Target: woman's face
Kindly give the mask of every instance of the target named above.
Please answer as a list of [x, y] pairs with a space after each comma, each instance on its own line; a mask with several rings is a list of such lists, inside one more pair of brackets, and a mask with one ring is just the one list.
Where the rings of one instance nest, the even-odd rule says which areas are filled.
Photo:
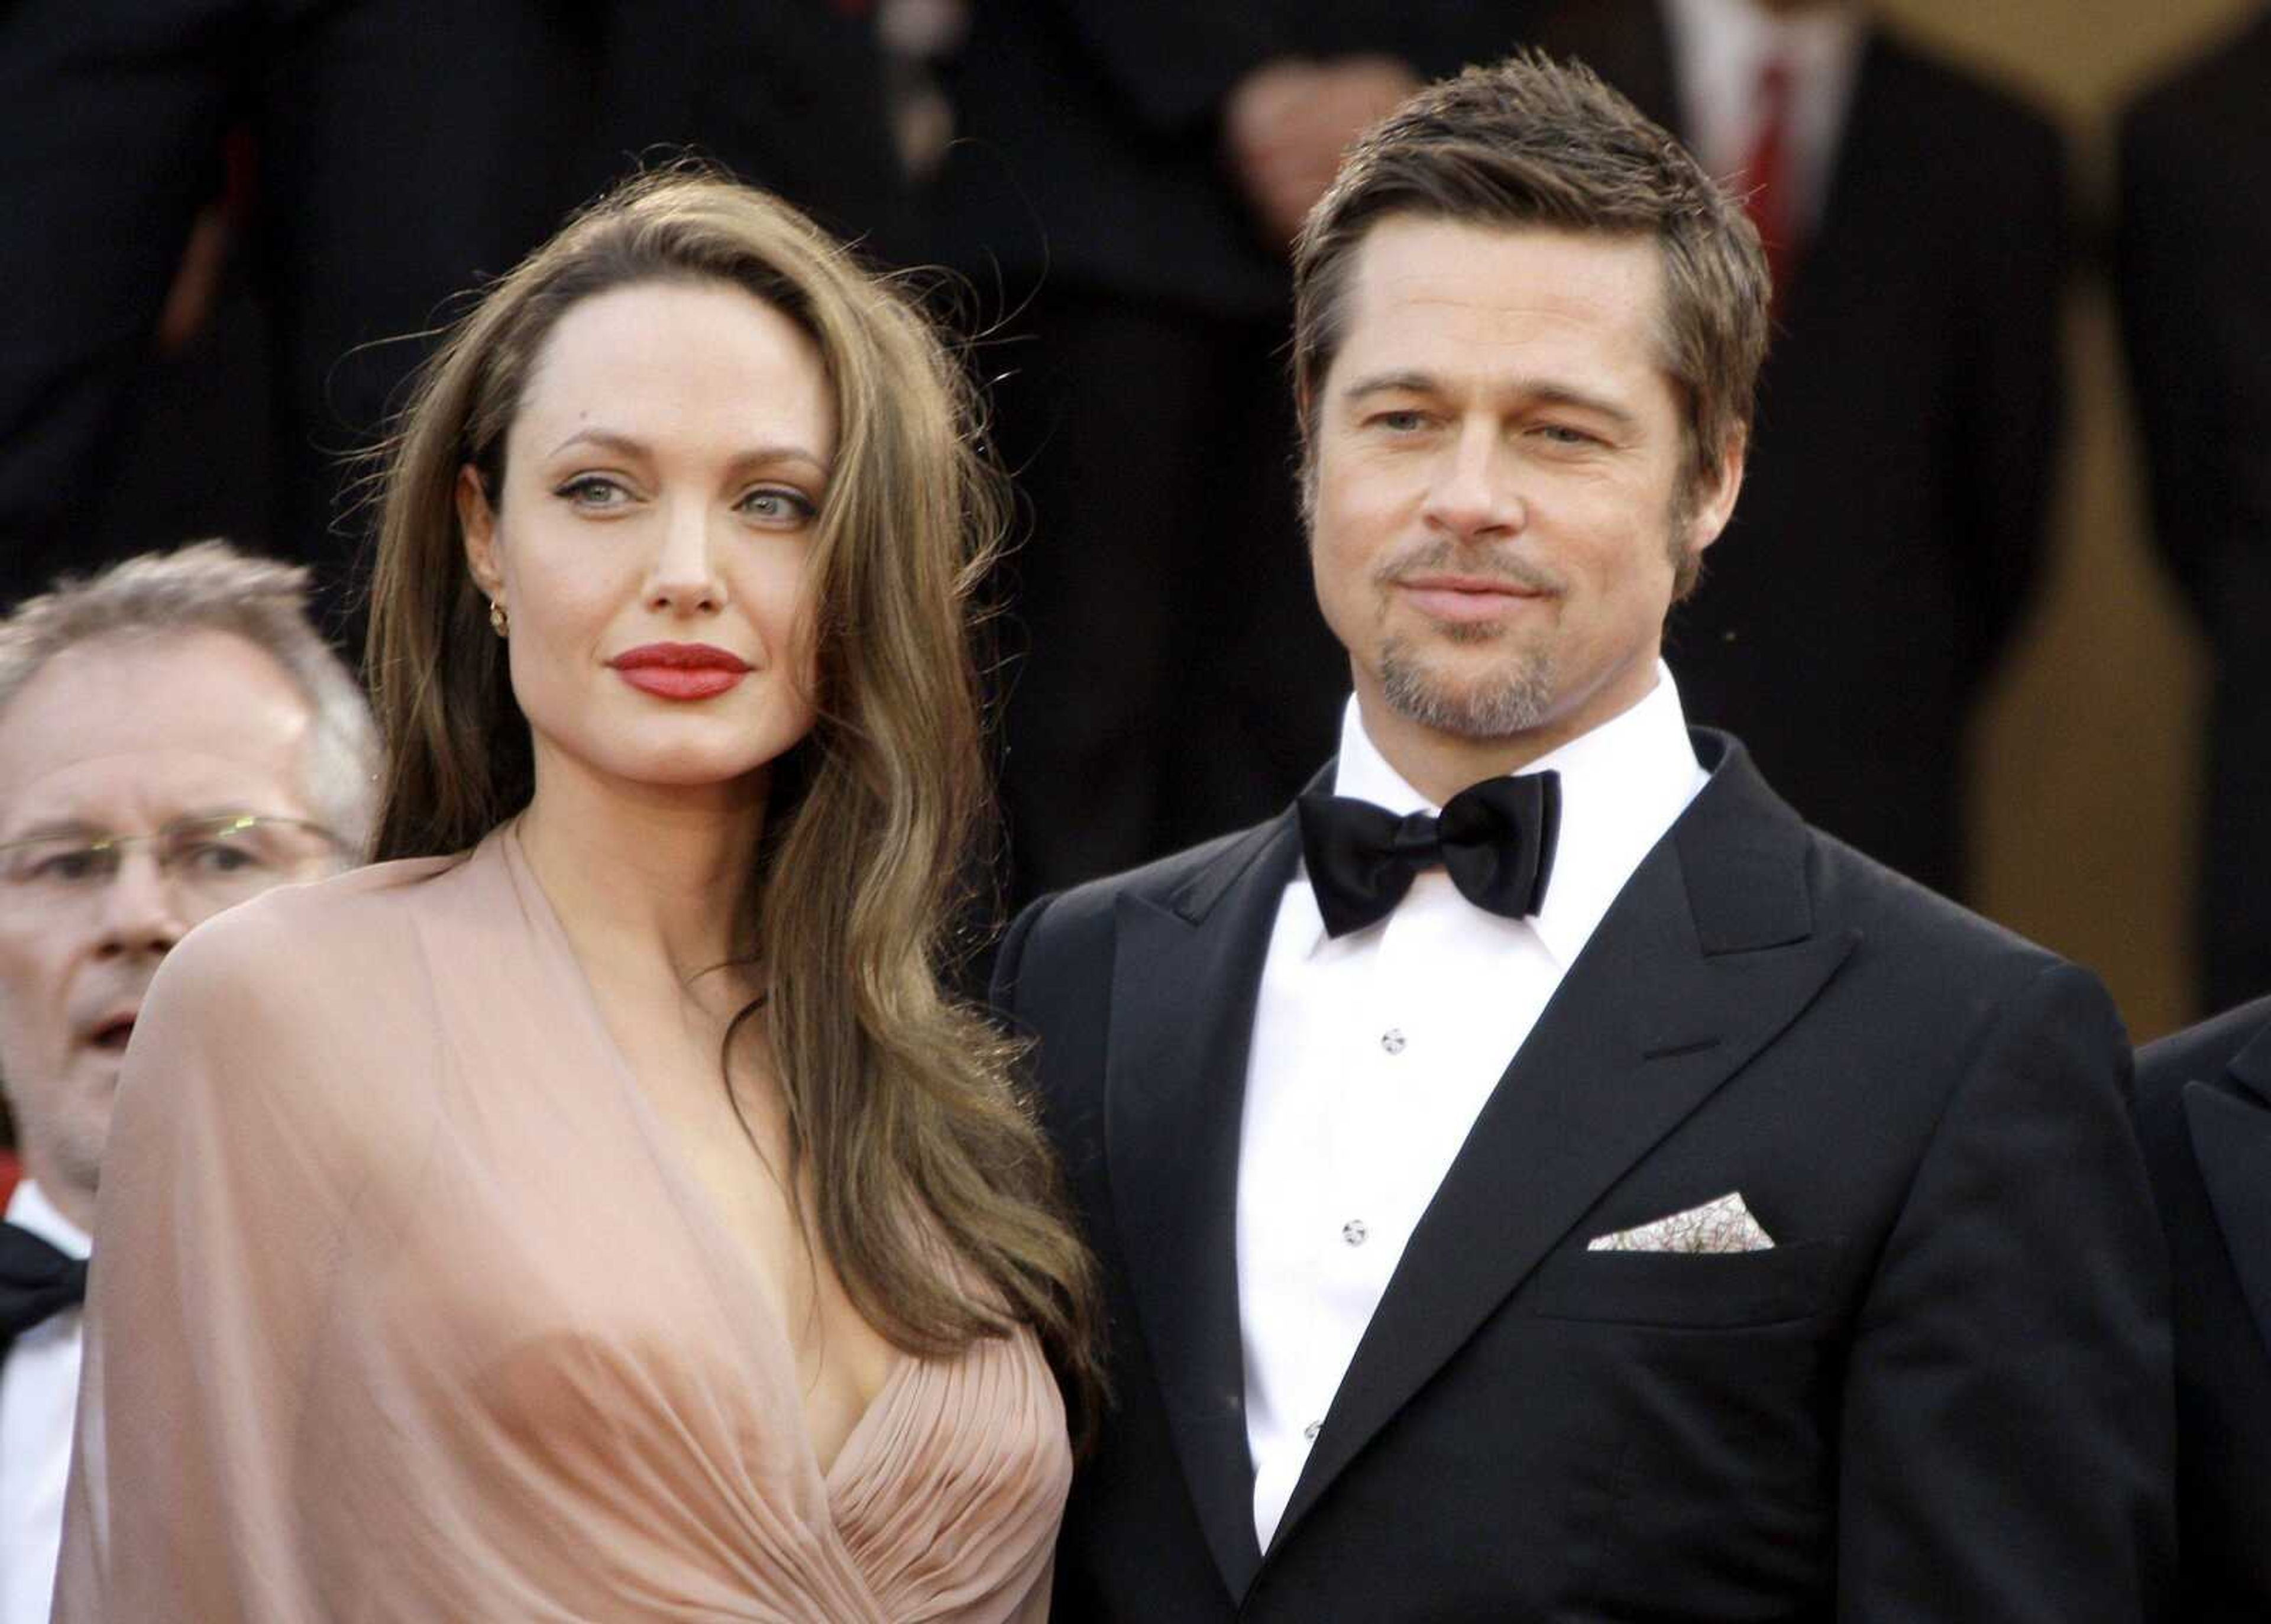
[[829, 480], [836, 433], [832, 398], [818, 350], [800, 329], [771, 306], [727, 284], [644, 283], [580, 302], [559, 320], [538, 356], [507, 436], [503, 486], [493, 509], [468, 469], [458, 497], [471, 568], [482, 590], [509, 615], [510, 683], [532, 730], [540, 782], [567, 769], [616, 783], [681, 788], [742, 785], [805, 736], [814, 724], [811, 554], [815, 521]]

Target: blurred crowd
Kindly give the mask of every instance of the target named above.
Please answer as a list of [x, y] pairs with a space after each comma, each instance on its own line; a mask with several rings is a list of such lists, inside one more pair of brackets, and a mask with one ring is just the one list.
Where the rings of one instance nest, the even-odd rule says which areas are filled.
[[[1813, 821], [1928, 885], [1977, 899], [1966, 845], [1965, 732], [2044, 575], [2061, 410], [2059, 302], [2073, 266], [2068, 172], [2057, 130], [2021, 98], [1836, 0], [1266, 1], [1235, 6], [1101, 0], [22, 0], [0, 17], [0, 146], [11, 153], [0, 342], [0, 603], [19, 600], [60, 575], [207, 533], [309, 566], [324, 629], [354, 659], [369, 533], [357, 475], [451, 301], [509, 266], [575, 205], [631, 168], [693, 153], [790, 197], [884, 264], [948, 267], [938, 293], [989, 392], [993, 436], [1021, 492], [1017, 543], [995, 585], [1004, 899], [1017, 902], [1267, 815], [1329, 750], [1346, 674], [1309, 600], [1284, 372], [1288, 240], [1351, 137], [1425, 79], [1529, 43], [1587, 59], [1747, 198], [1778, 278], [1776, 332], [1739, 516], [1667, 644], [1692, 716], [1744, 737], [1773, 781]], [[2271, 793], [2271, 643], [2252, 633], [2271, 600], [2271, 227], [2233, 166], [2271, 162], [2271, 22], [2259, 21], [2136, 103], [2123, 123], [2115, 271], [2147, 443], [2157, 542], [2215, 650], [2200, 947], [2208, 1007], [2271, 987], [2271, 866], [2247, 860]]]

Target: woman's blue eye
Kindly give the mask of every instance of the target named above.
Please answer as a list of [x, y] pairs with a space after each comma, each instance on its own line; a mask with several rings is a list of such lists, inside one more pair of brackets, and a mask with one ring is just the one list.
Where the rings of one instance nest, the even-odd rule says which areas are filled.
[[814, 518], [815, 508], [810, 501], [799, 493], [780, 488], [763, 488], [751, 492], [741, 500], [740, 509], [750, 517], [771, 521], [803, 522]]
[[557, 488], [555, 494], [579, 506], [588, 508], [606, 508], [618, 505], [628, 497], [622, 487], [613, 480], [599, 475], [584, 475], [570, 480]]

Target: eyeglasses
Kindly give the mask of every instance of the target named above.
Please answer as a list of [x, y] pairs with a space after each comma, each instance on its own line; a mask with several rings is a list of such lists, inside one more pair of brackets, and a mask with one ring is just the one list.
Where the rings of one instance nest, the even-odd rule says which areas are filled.
[[176, 888], [177, 894], [218, 911], [283, 882], [304, 876], [314, 865], [341, 853], [341, 841], [327, 829], [307, 820], [254, 814], [229, 814], [176, 820], [153, 833], [133, 835], [54, 835], [0, 845], [0, 905], [18, 909], [89, 905], [116, 881], [129, 849], [149, 846], [159, 873]]

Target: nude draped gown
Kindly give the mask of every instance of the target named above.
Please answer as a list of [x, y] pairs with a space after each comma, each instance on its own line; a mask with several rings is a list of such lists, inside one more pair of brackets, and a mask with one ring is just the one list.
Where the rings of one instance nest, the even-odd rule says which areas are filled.
[[1061, 1398], [1031, 1335], [983, 1340], [949, 1360], [902, 1359], [825, 1471], [807, 1436], [793, 1350], [755, 1275], [630, 1076], [510, 826], [463, 859], [397, 862], [267, 896], [198, 927], [162, 966], [130, 1048], [102, 1181], [80, 1419], [55, 1617], [67, 1624], [317, 1620], [1027, 1620], [1046, 1617], [1053, 1543], [1071, 1471]]

